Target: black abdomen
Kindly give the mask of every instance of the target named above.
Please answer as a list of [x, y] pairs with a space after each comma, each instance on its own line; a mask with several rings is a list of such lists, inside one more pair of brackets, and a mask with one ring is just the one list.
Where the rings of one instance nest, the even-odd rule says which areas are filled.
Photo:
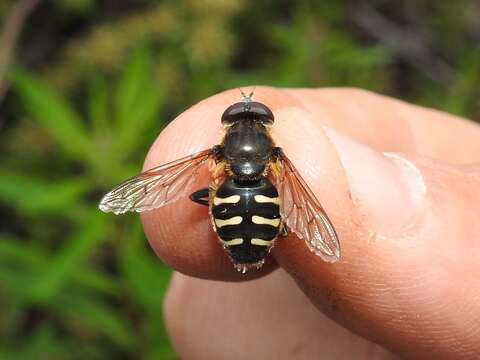
[[261, 265], [279, 233], [281, 226], [281, 220], [279, 208], [279, 199], [277, 190], [267, 178], [261, 177], [257, 182], [240, 183], [229, 177], [218, 189], [211, 200], [211, 212], [215, 229], [223, 245], [232, 259], [236, 264]]

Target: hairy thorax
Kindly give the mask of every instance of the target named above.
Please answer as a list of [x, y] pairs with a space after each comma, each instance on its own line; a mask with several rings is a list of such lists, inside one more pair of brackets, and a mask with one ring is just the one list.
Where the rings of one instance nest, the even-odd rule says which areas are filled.
[[242, 180], [253, 179], [259, 178], [264, 172], [266, 165], [270, 159], [273, 151], [274, 144], [265, 127], [259, 123], [251, 123], [248, 121], [242, 121], [229, 128], [223, 142], [223, 154], [230, 165], [230, 170], [232, 174]]

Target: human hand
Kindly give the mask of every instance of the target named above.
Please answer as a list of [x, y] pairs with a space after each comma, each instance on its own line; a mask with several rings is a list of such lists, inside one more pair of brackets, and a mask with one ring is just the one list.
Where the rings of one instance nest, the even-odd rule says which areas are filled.
[[[395, 354], [408, 358], [463, 359], [477, 358], [480, 351], [480, 231], [480, 127], [456, 117], [355, 89], [289, 90], [258, 87], [254, 98], [268, 105], [275, 114], [273, 137], [285, 151], [320, 200], [336, 228], [342, 247], [342, 260], [329, 265], [310, 252], [304, 243], [293, 235], [278, 240], [266, 265], [259, 271], [244, 275], [237, 273], [218, 242], [210, 224], [205, 208], [185, 200], [142, 215], [145, 232], [154, 250], [164, 262], [183, 274], [206, 279], [233, 281], [259, 278], [246, 283], [226, 283], [200, 280], [178, 274], [174, 275], [165, 304], [166, 318], [173, 342], [182, 358], [209, 359], [292, 359], [332, 358], [349, 359], [397, 358]], [[220, 138], [220, 117], [224, 109], [239, 98], [238, 91], [232, 90], [212, 97], [190, 108], [169, 125], [153, 145], [145, 163], [146, 169], [214, 145]], [[318, 310], [348, 329], [344, 329], [321, 314]]]

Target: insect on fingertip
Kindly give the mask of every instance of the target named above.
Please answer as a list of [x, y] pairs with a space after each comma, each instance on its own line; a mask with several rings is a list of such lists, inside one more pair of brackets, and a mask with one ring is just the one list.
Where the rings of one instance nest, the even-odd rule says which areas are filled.
[[[213, 147], [146, 171], [140, 175], [123, 183], [101, 200], [99, 207], [101, 211], [118, 214], [130, 211], [142, 212], [162, 207], [190, 194], [191, 200], [208, 207], [212, 225], [219, 239], [219, 245], [223, 247], [239, 272], [244, 273], [251, 269], [258, 269], [262, 267], [276, 239], [288, 228], [304, 241], [310, 250], [327, 262], [337, 261], [340, 257], [340, 246], [336, 232], [322, 206], [281, 148], [276, 146], [270, 134], [270, 127], [274, 121], [273, 113], [265, 104], [252, 101], [255, 86], [248, 95], [239, 87], [243, 102], [236, 103], [227, 108], [220, 121], [225, 125], [225, 134], [220, 144]], [[210, 186], [191, 193], [195, 178], [204, 168], [210, 171]]]

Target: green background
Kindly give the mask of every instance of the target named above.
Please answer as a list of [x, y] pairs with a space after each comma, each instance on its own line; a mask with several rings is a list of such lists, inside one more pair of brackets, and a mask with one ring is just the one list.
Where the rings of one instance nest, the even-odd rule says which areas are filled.
[[[480, 108], [477, 96], [480, 79], [480, 3], [476, 1], [259, 1], [233, 0], [127, 1], [56, 0], [39, 2], [24, 22], [18, 22], [19, 33], [12, 51], [2, 42], [0, 47], [0, 359], [176, 359], [165, 332], [161, 305], [171, 272], [149, 250], [136, 214], [116, 218], [99, 212], [96, 205], [102, 194], [120, 181], [138, 172], [149, 146], [168, 121], [195, 102], [227, 88], [257, 84], [294, 87], [357, 86], [476, 119], [480, 118]], [[10, 25], [13, 5], [30, 1], [0, 1], [0, 17], [5, 35], [15, 35]], [[8, 66], [1, 66], [11, 56]]]

